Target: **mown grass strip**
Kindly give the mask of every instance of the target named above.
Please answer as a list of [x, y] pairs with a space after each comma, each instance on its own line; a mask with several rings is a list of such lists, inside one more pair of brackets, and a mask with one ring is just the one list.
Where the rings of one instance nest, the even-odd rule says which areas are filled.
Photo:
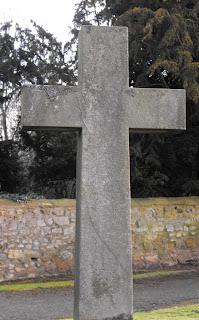
[[[199, 305], [190, 305], [192, 306], [168, 309], [158, 310], [150, 312], [147, 312], [135, 313], [133, 317], [134, 320], [174, 320], [194, 320], [199, 319]], [[73, 320], [73, 318], [63, 318], [61, 319], [53, 319], [56, 320]]]
[[[19, 291], [39, 289], [51, 288], [62, 287], [73, 287], [74, 285], [74, 281], [72, 280], [70, 281], [56, 281], [37, 283], [26, 283], [16, 284], [0, 285], [0, 291]], [[157, 272], [141, 274], [133, 275], [133, 278], [136, 279], [148, 278], [160, 276], [165, 276], [174, 274], [178, 274], [186, 271], [160, 271], [162, 272]]]
[[74, 281], [60, 281], [56, 282], [48, 282], [38, 283], [14, 284], [4, 285], [0, 286], [0, 291], [24, 291], [38, 289], [54, 288], [63, 287], [73, 287], [74, 285]]
[[180, 270], [178, 271], [163, 271], [155, 272], [140, 274], [133, 275], [133, 278], [136, 279], [149, 278], [151, 277], [164, 276], [176, 274], [178, 274], [183, 273], [188, 271]]
[[168, 309], [158, 310], [147, 313], [136, 313], [134, 316], [134, 320], [169, 320], [174, 319], [179, 320], [177, 319], [184, 320], [190, 320], [195, 319], [193, 320], [199, 319], [199, 305], [191, 305], [191, 306]]

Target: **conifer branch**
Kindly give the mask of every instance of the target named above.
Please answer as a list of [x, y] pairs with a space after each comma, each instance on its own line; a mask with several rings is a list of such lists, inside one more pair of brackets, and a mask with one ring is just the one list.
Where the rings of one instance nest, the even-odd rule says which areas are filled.
[[161, 71], [160, 71], [159, 67], [156, 69], [158, 73], [158, 75], [163, 86], [163, 87], [168, 88], [170, 87], [168, 85], [164, 78], [164, 76], [163, 76]]

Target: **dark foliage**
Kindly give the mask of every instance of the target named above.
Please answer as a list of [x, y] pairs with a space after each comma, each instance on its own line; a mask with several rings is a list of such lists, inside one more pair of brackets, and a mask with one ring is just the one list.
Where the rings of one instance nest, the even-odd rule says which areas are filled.
[[26, 148], [26, 152], [31, 151], [33, 155], [33, 158], [29, 167], [29, 176], [32, 182], [31, 185], [31, 192], [33, 192], [47, 198], [64, 198], [66, 197], [75, 198], [76, 194], [76, 133], [56, 132], [42, 132], [41, 131], [29, 133], [22, 132], [24, 144]]
[[[176, 134], [138, 134], [130, 136], [131, 174], [132, 197], [199, 195], [199, 51], [198, 47], [199, 39], [199, 1], [193, 0], [82, 0], [77, 7], [74, 19], [73, 40], [65, 46], [65, 51], [69, 52], [77, 42], [78, 30], [82, 24], [100, 24], [128, 26], [129, 32], [129, 62], [130, 70], [129, 85], [136, 87], [161, 88], [185, 88], [187, 93], [187, 131]], [[25, 180], [21, 179], [23, 169], [17, 169], [19, 165], [15, 145], [0, 147], [0, 178], [2, 190], [13, 192], [28, 192], [33, 191], [47, 197], [59, 197], [75, 196], [75, 174], [76, 140], [75, 134], [40, 132], [35, 133], [23, 133], [23, 149], [33, 155]], [[60, 46], [54, 37], [35, 24], [35, 35], [29, 30], [16, 29], [16, 39], [21, 39], [20, 46], [13, 45], [15, 39], [8, 32], [9, 26], [2, 27], [0, 53], [6, 59], [1, 59], [1, 67], [0, 80], [2, 84], [0, 102], [2, 111], [6, 117], [7, 107], [13, 95], [20, 92], [20, 87], [24, 82], [39, 84], [74, 84], [76, 80], [71, 70], [65, 62]], [[72, 65], [77, 66], [77, 56], [73, 56]], [[9, 183], [6, 177], [5, 172], [10, 174]]]
[[15, 193], [19, 190], [17, 190], [17, 186], [19, 186], [20, 181], [20, 177], [19, 173], [20, 165], [18, 159], [18, 146], [16, 142], [10, 141], [1, 141], [0, 144], [0, 192], [2, 191], [11, 193]]
[[12, 101], [13, 97], [20, 97], [20, 89], [23, 84], [38, 84], [42, 85], [51, 84], [74, 85], [76, 78], [72, 70], [65, 61], [65, 56], [62, 49], [62, 44], [57, 41], [54, 36], [32, 21], [32, 29], [22, 29], [18, 24], [14, 25], [10, 22], [0, 25], [0, 110], [2, 115], [3, 133], [3, 142], [1, 142], [0, 157], [0, 191], [14, 193], [29, 193], [34, 192], [39, 195], [58, 198], [70, 195], [74, 197], [75, 193], [74, 187], [75, 183], [75, 138], [74, 134], [55, 133], [25, 132], [18, 133], [19, 127], [17, 127], [14, 136], [14, 140], [10, 142], [7, 128], [8, 114], [9, 109], [12, 108]]
[[127, 26], [129, 30], [129, 62], [130, 70], [129, 85], [136, 87], [159, 88], [185, 88], [187, 93], [187, 131], [177, 134], [157, 135], [139, 134], [130, 137], [131, 170], [132, 197], [199, 195], [199, 67], [199, 51], [198, 47], [199, 37], [199, 2], [195, 0], [108, 0], [83, 0], [77, 8], [74, 19], [73, 42], [77, 39], [78, 30], [82, 24], [96, 24], [96, 18], [98, 24], [105, 23], [112, 25]]

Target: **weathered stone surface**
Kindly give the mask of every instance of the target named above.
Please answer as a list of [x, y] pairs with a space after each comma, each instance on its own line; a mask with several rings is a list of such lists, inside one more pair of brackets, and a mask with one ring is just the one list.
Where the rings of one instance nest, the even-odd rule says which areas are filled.
[[154, 267], [158, 267], [159, 265], [159, 258], [157, 254], [153, 255], [147, 256], [145, 258], [147, 268], [148, 267], [152, 266]]
[[[131, 88], [126, 91], [125, 99], [127, 99], [128, 109], [128, 114], [129, 128], [134, 132], [143, 132], [156, 130], [160, 130], [166, 131], [169, 129], [177, 130], [176, 129], [182, 130], [186, 129], [185, 98], [185, 90], [156, 89], [136, 88]], [[149, 100], [150, 102], [150, 108], [149, 105]]]
[[173, 232], [174, 230], [174, 229], [173, 225], [166, 225], [166, 230], [169, 232]]
[[9, 250], [8, 258], [11, 259], [19, 259], [23, 257], [23, 251], [19, 249], [18, 250], [16, 249], [13, 249]]
[[62, 232], [62, 229], [60, 228], [54, 228], [53, 230], [52, 228], [52, 233], [59, 234], [63, 233]]
[[56, 264], [50, 264], [45, 267], [46, 272], [53, 275], [56, 274], [57, 268]]
[[187, 248], [197, 248], [199, 244], [199, 239], [197, 242], [197, 239], [193, 237], [191, 237], [186, 240], [186, 244]]
[[41, 227], [45, 227], [46, 225], [45, 221], [42, 219], [41, 219], [37, 221], [38, 226]]
[[63, 216], [61, 217], [55, 217], [53, 218], [55, 223], [60, 226], [67, 225], [69, 225], [69, 220], [68, 216]]
[[188, 250], [184, 250], [178, 249], [177, 251], [176, 249], [175, 255], [179, 258], [177, 258], [180, 264], [186, 264], [187, 262], [191, 263], [189, 262], [193, 260], [193, 257], [190, 251]]
[[[121, 94], [127, 87], [128, 82], [127, 39], [127, 28], [106, 28], [86, 27], [80, 32], [79, 43], [79, 59], [80, 63], [79, 74], [79, 85], [83, 88], [82, 105], [84, 123], [82, 131], [79, 135], [78, 173], [79, 183], [77, 198], [77, 229], [76, 254], [75, 309], [75, 318], [89, 318], [100, 319], [115, 316], [119, 314], [132, 314], [132, 292], [130, 228], [129, 160], [128, 129], [126, 114]], [[119, 50], [112, 51], [115, 46]]]
[[[48, 86], [34, 86], [34, 91], [32, 86], [23, 87], [22, 102], [24, 108], [28, 102], [30, 108], [28, 112], [24, 110], [22, 119], [23, 127], [27, 129], [32, 129], [34, 124], [35, 129], [39, 127], [42, 128], [48, 128], [56, 127], [62, 129], [66, 127], [73, 127], [77, 129], [82, 127], [81, 112], [81, 102], [82, 96], [77, 87]], [[38, 109], [42, 102], [42, 108]], [[69, 112], [70, 108], [68, 107], [72, 107], [71, 112]], [[39, 117], [37, 112], [41, 115]]]
[[65, 273], [70, 270], [70, 272], [73, 268], [73, 266], [71, 262], [72, 261], [64, 261], [59, 258], [56, 258], [54, 259], [57, 266], [59, 272], [64, 273]]

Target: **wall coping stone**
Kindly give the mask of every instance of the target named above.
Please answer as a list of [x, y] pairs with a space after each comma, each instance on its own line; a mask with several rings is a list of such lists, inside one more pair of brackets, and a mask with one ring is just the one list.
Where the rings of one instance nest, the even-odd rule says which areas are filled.
[[[21, 202], [16, 202], [12, 200], [4, 199], [0, 199], [0, 208], [8, 207], [11, 208], [17, 208], [21, 207], [28, 208], [38, 208], [38, 207], [42, 208], [67, 207], [72, 207], [76, 205], [76, 200], [74, 199], [43, 199], [31, 200], [27, 202], [19, 201]], [[194, 196], [190, 197], [175, 197], [163, 198], [165, 197], [157, 198], [132, 198], [131, 201], [131, 207], [134, 207], [145, 206], [147, 207], [159, 205], [163, 206], [168, 205], [199, 205], [199, 197], [197, 196]]]
[[24, 201], [16, 202], [12, 200], [4, 199], [0, 199], [0, 208], [8, 207], [11, 208], [17, 208], [21, 207], [26, 208], [43, 208], [66, 207], [72, 207], [76, 205], [76, 200], [74, 199], [46, 199], [32, 200], [25, 202]]
[[162, 197], [158, 198], [139, 198], [131, 199], [131, 207], [142, 206], [146, 206], [163, 205], [161, 206], [170, 205], [199, 205], [199, 197], [197, 196], [194, 196], [190, 197], [170, 197], [166, 198]]

